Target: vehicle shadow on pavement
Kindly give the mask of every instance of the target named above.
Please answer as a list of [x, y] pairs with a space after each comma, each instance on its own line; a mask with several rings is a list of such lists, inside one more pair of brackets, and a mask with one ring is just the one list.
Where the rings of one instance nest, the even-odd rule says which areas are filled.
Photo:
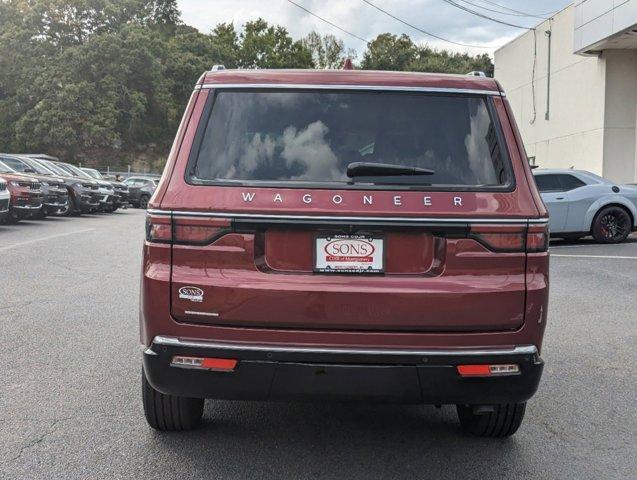
[[460, 431], [454, 407], [448, 406], [438, 409], [428, 406], [335, 404], [232, 402], [207, 402], [203, 426], [194, 431], [171, 434], [152, 434], [169, 458], [178, 458], [182, 468], [195, 468], [202, 473], [209, 467], [221, 478], [384, 478], [421, 477], [426, 473], [434, 478], [457, 478], [466, 476], [468, 465], [476, 476], [491, 476], [495, 464], [519, 464], [525, 460], [519, 457], [519, 440], [515, 438], [502, 440], [484, 439], [467, 436]]

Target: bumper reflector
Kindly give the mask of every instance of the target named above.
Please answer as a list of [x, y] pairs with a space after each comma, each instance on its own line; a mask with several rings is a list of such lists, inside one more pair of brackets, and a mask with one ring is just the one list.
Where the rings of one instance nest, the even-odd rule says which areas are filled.
[[519, 365], [515, 364], [495, 364], [491, 365], [485, 364], [480, 365], [458, 365], [457, 368], [459, 374], [464, 377], [509, 375], [520, 373]]
[[206, 370], [227, 371], [233, 371], [238, 361], [234, 359], [214, 358], [188, 357], [186, 356], [174, 356], [171, 362], [171, 366]]

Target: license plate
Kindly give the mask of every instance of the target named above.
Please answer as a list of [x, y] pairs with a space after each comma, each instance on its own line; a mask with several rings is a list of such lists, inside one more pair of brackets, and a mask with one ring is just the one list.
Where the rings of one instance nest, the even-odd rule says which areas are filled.
[[384, 238], [365, 235], [354, 235], [336, 234], [317, 236], [315, 240], [315, 266], [314, 271], [325, 273], [381, 273], [384, 269]]

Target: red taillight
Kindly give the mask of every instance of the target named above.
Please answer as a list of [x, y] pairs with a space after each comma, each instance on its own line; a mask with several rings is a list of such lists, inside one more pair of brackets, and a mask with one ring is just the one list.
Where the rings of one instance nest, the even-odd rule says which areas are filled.
[[471, 228], [470, 236], [491, 250], [497, 252], [526, 252], [530, 253], [546, 251], [548, 248], [548, 227], [545, 225], [532, 225], [528, 227], [491, 225], [485, 226], [478, 225]]
[[235, 359], [200, 357], [178, 356], [174, 356], [171, 362], [171, 366], [187, 368], [222, 371], [233, 371], [238, 363], [239, 362]]
[[174, 232], [173, 242], [177, 244], [205, 245], [210, 243], [228, 230], [231, 225], [231, 220], [223, 218], [206, 218], [187, 217], [183, 218], [177, 218], [173, 219], [174, 225]]
[[477, 225], [471, 227], [471, 237], [475, 239], [488, 248], [493, 251], [500, 252], [524, 252], [525, 246], [525, 241], [526, 227], [503, 225]]
[[160, 215], [148, 214], [146, 220], [146, 241], [158, 243], [169, 243], [185, 245], [206, 245], [211, 243], [229, 230], [231, 225], [231, 220], [224, 218], [200, 218], [194, 217], [172, 218], [168, 215], [164, 216]]
[[548, 225], [541, 225], [536, 226], [534, 225], [529, 227], [527, 235], [527, 240], [526, 251], [530, 253], [539, 252], [543, 252], [548, 250], [549, 238], [549, 232]]
[[460, 375], [464, 377], [478, 377], [489, 376], [508, 375], [512, 375], [520, 373], [519, 365], [515, 364], [478, 364], [474, 365], [458, 365], [457, 370]]
[[168, 216], [164, 216], [147, 214], [146, 221], [146, 238], [148, 242], [163, 243], [170, 243], [172, 240], [172, 231], [171, 218]]

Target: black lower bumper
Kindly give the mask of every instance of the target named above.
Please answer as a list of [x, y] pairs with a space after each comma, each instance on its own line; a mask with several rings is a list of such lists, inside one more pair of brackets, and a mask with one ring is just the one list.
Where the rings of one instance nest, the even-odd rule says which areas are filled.
[[89, 213], [95, 211], [99, 208], [100, 204], [100, 195], [97, 193], [87, 193], [83, 192], [80, 194], [76, 194], [75, 198], [76, 206], [82, 213]]
[[61, 210], [66, 208], [68, 204], [68, 196], [65, 191], [64, 193], [53, 194], [49, 194], [44, 196], [43, 204], [47, 213], [52, 214], [56, 213]]
[[[154, 388], [164, 393], [180, 396], [204, 398], [253, 400], [325, 400], [354, 401], [358, 400], [404, 403], [487, 405], [526, 401], [536, 392], [544, 365], [533, 346], [506, 350], [410, 351], [385, 351], [310, 349], [288, 349], [193, 342], [180, 342], [176, 339], [158, 337], [143, 353], [144, 369], [147, 379]], [[201, 370], [170, 365], [174, 356], [183, 356], [237, 359], [238, 363], [233, 371]], [[521, 369], [519, 374], [485, 377], [461, 377], [456, 367], [463, 364], [517, 364]]]

